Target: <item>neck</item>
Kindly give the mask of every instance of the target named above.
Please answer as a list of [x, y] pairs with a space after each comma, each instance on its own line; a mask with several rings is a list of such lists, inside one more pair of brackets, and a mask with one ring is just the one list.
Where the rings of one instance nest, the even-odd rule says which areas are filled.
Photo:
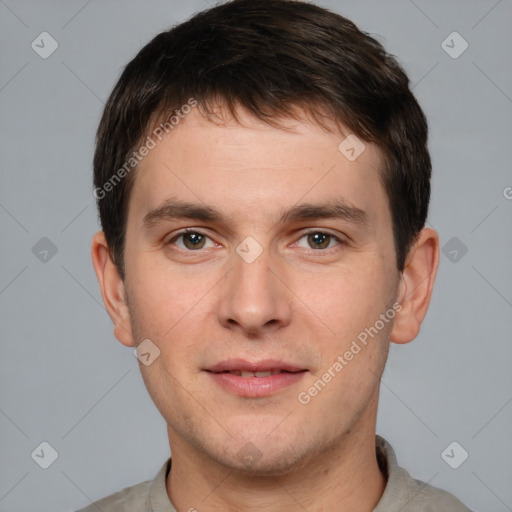
[[254, 476], [238, 473], [232, 469], [218, 463], [177, 438], [169, 428], [169, 436], [172, 448], [172, 467], [166, 483], [167, 492], [177, 510], [206, 512], [222, 510], [228, 512], [242, 510], [246, 512], [272, 512], [313, 510], [317, 512], [344, 511], [371, 512], [377, 504], [385, 489], [386, 481], [378, 466], [375, 449], [375, 422], [365, 429], [357, 428], [345, 435], [323, 451], [310, 456], [300, 467], [278, 476]]

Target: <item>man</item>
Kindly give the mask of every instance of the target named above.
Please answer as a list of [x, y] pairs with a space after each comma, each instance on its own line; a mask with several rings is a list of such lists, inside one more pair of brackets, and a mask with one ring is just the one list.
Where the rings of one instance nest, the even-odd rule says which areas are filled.
[[440, 258], [437, 232], [424, 227], [429, 205], [431, 164], [427, 146], [427, 123], [402, 69], [379, 43], [357, 29], [351, 21], [311, 4], [286, 0], [236, 0], [216, 6], [155, 37], [127, 66], [109, 98], [98, 130], [94, 167], [95, 193], [103, 229], [93, 239], [92, 258], [104, 301], [113, 322], [115, 336], [124, 346], [135, 347], [147, 390], [166, 421], [172, 457], [165, 462], [154, 481], [135, 484], [82, 510], [123, 511], [379, 511], [468, 511], [454, 496], [418, 481], [398, 466], [391, 446], [375, 433], [380, 380], [391, 343], [408, 343], [417, 336], [428, 307]]

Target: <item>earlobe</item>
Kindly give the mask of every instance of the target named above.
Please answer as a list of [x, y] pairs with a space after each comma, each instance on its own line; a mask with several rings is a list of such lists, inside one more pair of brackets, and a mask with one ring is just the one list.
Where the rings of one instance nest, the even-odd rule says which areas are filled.
[[119, 341], [124, 345], [131, 346], [135, 345], [132, 334], [128, 306], [127, 306], [125, 286], [116, 266], [112, 260], [104, 232], [100, 231], [94, 235], [91, 250], [91, 257], [102, 295], [103, 300], [108, 313], [114, 325], [114, 334]]
[[393, 326], [390, 336], [392, 342], [400, 344], [411, 342], [417, 336], [428, 309], [439, 264], [439, 237], [433, 229], [425, 228], [418, 235], [416, 240], [409, 253], [401, 277], [398, 289], [397, 301], [401, 304], [402, 308], [395, 317]]

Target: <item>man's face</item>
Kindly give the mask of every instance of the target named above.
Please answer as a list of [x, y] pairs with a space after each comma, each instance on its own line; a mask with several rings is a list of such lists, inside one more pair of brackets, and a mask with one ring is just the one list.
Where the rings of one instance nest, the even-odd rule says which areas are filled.
[[[130, 200], [125, 249], [126, 291], [134, 343], [150, 339], [161, 353], [149, 366], [141, 365], [141, 371], [150, 395], [167, 422], [172, 449], [181, 444], [234, 469], [278, 473], [339, 443], [347, 433], [373, 426], [380, 378], [386, 359], [392, 320], [385, 323], [349, 360], [344, 356], [355, 339], [393, 306], [398, 283], [389, 206], [379, 175], [379, 151], [369, 143], [361, 155], [352, 162], [337, 148], [347, 134], [328, 133], [312, 123], [287, 121], [292, 131], [276, 129], [240, 111], [241, 125], [230, 119], [221, 125], [206, 120], [196, 108], [141, 161]], [[153, 213], [168, 201], [170, 206], [163, 217]], [[252, 376], [251, 370], [275, 373]]]

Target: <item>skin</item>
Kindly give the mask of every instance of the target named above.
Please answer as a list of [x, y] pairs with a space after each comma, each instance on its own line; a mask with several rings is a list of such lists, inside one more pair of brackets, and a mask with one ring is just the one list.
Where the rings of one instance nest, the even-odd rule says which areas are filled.
[[[168, 424], [168, 437], [172, 452], [172, 468], [165, 487], [176, 510], [313, 511], [371, 511], [380, 499], [386, 484], [375, 457], [375, 430], [380, 380], [391, 342], [406, 343], [416, 338], [428, 307], [439, 262], [439, 241], [435, 230], [423, 228], [409, 254], [402, 274], [396, 269], [390, 208], [378, 171], [381, 155], [377, 147], [369, 143], [356, 161], [349, 161], [337, 148], [348, 133], [329, 133], [310, 121], [285, 120], [287, 131], [261, 122], [239, 108], [240, 124], [219, 107], [224, 121], [210, 122], [196, 108], [146, 156], [139, 166], [129, 205], [125, 252], [126, 277], [123, 283], [110, 257], [103, 231], [94, 236], [91, 254], [105, 304], [114, 324], [115, 337], [130, 348], [149, 338], [161, 352], [149, 366], [139, 364], [148, 392]], [[219, 386], [203, 368], [231, 358], [252, 360], [278, 359], [308, 370], [300, 381], [267, 397], [254, 398], [240, 397]], [[296, 398], [322, 376], [363, 330], [371, 326], [398, 301], [402, 310], [305, 406]], [[365, 226], [339, 217], [280, 221], [282, 212], [303, 203], [324, 204], [341, 198], [366, 212]], [[170, 198], [217, 209], [224, 217], [223, 222], [194, 219], [167, 219], [144, 230], [143, 216]], [[263, 252], [253, 263], [246, 263], [235, 250], [248, 235], [256, 239]], [[190, 249], [190, 238], [174, 238], [182, 228], [194, 228], [208, 237], [202, 249]], [[312, 248], [306, 232], [329, 233], [343, 242], [327, 238], [327, 248]], [[260, 456], [249, 466], [238, 453], [250, 441]]]

